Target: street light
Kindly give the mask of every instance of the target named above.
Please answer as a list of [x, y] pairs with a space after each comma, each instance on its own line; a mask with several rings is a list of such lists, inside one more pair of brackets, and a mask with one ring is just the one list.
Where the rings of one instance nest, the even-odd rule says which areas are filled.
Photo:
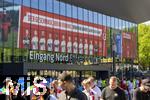
[[112, 50], [113, 62], [113, 67], [112, 65], [113, 69], [112, 67], [113, 73], [114, 76], [115, 74], [115, 57], [116, 49], [116, 45], [114, 41], [113, 40], [112, 46]]

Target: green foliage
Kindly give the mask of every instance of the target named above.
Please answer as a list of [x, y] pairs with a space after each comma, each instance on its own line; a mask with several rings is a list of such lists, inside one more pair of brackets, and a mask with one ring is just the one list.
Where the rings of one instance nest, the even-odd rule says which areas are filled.
[[144, 67], [150, 67], [150, 25], [148, 25], [140, 24], [138, 27], [138, 33], [139, 37], [138, 41], [139, 47], [139, 60], [140, 64]]

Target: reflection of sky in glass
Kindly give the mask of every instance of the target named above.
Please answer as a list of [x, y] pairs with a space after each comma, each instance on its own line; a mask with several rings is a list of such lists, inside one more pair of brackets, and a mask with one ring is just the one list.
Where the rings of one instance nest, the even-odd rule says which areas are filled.
[[115, 23], [114, 17], [111, 17], [111, 23], [110, 23], [112, 28], [116, 26], [114, 25]]
[[[6, 1], [11, 2], [15, 4], [19, 4], [34, 8], [46, 11], [51, 12], [65, 16], [74, 18], [86, 21], [93, 23], [99, 24], [114, 28], [114, 27], [118, 29], [125, 28], [129, 28], [135, 25], [131, 25], [133, 24], [126, 22], [128, 21], [124, 21], [120, 19], [118, 20], [116, 17], [114, 20], [114, 17], [110, 17], [99, 13], [94, 12], [78, 7], [76, 7], [72, 5], [57, 1], [58, 0], [3, 0]], [[121, 22], [122, 21], [124, 22]]]
[[[16, 5], [18, 6], [13, 6], [5, 7], [6, 12], [7, 11], [12, 10], [19, 10], [20, 6]], [[3, 10], [3, 8], [0, 8], [1, 13]]]
[[125, 29], [126, 27], [125, 21], [123, 19], [122, 24], [122, 29]]
[[[34, 2], [39, 0], [32, 0], [30, 1], [31, 3], [31, 7], [34, 8], [40, 9], [39, 8], [38, 6], [42, 4], [38, 4], [38, 2]], [[43, 7], [44, 9], [44, 6]]]
[[[45, 12], [46, 8], [46, 1], [48, 0], [42, 0], [42, 2], [40, 2], [39, 7], [40, 10], [44, 10]], [[39, 0], [39, 1], [40, 1], [41, 0]]]
[[119, 30], [123, 29], [122, 28], [121, 25], [122, 27], [122, 20], [120, 18], [118, 22], [119, 26]]
[[98, 23], [98, 19], [97, 12], [95, 12], [93, 13], [94, 17], [94, 23], [97, 24]]
[[115, 18], [115, 28], [118, 29], [119, 29], [119, 24], [118, 26], [119, 22], [118, 24], [118, 20], [119, 19]]
[[73, 6], [72, 7], [73, 12], [72, 17], [74, 18], [78, 18], [77, 13], [77, 7]]
[[84, 9], [84, 13], [83, 17], [85, 18], [82, 18], [86, 21], [88, 21], [88, 10]]
[[64, 7], [66, 7], [65, 3], [60, 2], [60, 14], [65, 16], [66, 14], [66, 8]]
[[47, 12], [53, 12], [53, 1], [51, 0], [46, 0], [47, 10]]
[[77, 16], [78, 14], [78, 19], [83, 20], [83, 9], [79, 7], [78, 6]]
[[110, 26], [110, 16], [108, 16], [106, 17], [107, 25], [109, 28]]
[[106, 22], [106, 15], [103, 14], [102, 17], [103, 21], [103, 25], [106, 26], [107, 25]]
[[60, 2], [57, 1], [53, 2], [54, 6], [54, 12], [57, 14], [59, 14], [59, 3]]
[[102, 24], [102, 14], [99, 13], [98, 16], [98, 22], [101, 26]]
[[[66, 4], [66, 9], [67, 13], [66, 11], [66, 16], [71, 17], [72, 17], [72, 6], [68, 4]], [[66, 10], [64, 9], [63, 9], [64, 11]], [[65, 4], [65, 3], [64, 2], [64, 4]], [[62, 9], [62, 8], [61, 7], [61, 9]]]
[[92, 11], [88, 11], [89, 13], [89, 22], [93, 22], [93, 12]]

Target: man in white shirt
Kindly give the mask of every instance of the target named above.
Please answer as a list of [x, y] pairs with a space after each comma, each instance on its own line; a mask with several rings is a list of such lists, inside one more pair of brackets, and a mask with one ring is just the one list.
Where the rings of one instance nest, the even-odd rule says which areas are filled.
[[65, 35], [62, 35], [61, 48], [61, 52], [66, 52], [66, 46]]
[[48, 47], [48, 51], [52, 51], [53, 49], [53, 43], [52, 34], [50, 32], [49, 37], [49, 39], [47, 41], [47, 47], [48, 45], [47, 49]]
[[93, 55], [93, 47], [92, 40], [90, 41], [89, 50], [89, 54], [92, 55]]
[[83, 54], [83, 46], [82, 39], [80, 39], [79, 48], [79, 54]]
[[25, 37], [23, 38], [23, 42], [24, 48], [29, 48], [30, 41], [29, 30], [27, 28], [25, 31]]
[[101, 95], [101, 91], [99, 87], [96, 85], [95, 78], [93, 77], [89, 77], [88, 79], [90, 83], [91, 88], [97, 95], [97, 97], [93, 100], [100, 100]]
[[71, 36], [68, 37], [67, 49], [68, 53], [72, 53], [72, 45]]
[[38, 50], [38, 38], [37, 34], [38, 34], [36, 30], [34, 32], [34, 36], [33, 36], [31, 41], [32, 45], [32, 49], [34, 50]]
[[55, 52], [59, 52], [59, 42], [60, 44], [59, 40], [58, 35], [57, 33], [56, 38], [54, 41], [54, 50]]
[[45, 42], [46, 44], [45, 36], [45, 32], [43, 30], [41, 33], [41, 37], [39, 42], [40, 48], [40, 50], [45, 50]]
[[75, 37], [75, 40], [73, 44], [73, 53], [78, 53], [78, 46], [77, 37]]
[[85, 39], [84, 50], [84, 54], [87, 55], [88, 55], [88, 46], [87, 39]]
[[89, 100], [96, 100], [94, 99], [98, 97], [96, 92], [91, 89], [90, 85], [90, 81], [87, 80], [89, 79], [85, 79], [85, 81], [84, 79], [82, 83], [84, 90], [82, 92], [86, 94], [88, 99]]

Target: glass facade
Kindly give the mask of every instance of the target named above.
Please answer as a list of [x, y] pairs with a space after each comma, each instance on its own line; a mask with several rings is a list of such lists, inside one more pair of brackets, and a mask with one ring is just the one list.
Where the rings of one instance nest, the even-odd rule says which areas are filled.
[[[116, 57], [120, 58], [131, 59], [136, 59], [137, 53], [137, 25], [134, 23], [110, 16], [104, 15], [104, 14], [92, 11], [79, 7], [56, 0], [1, 0], [0, 5], [0, 57], [0, 62], [35, 62], [36, 60], [40, 62], [49, 62], [53, 63], [54, 61], [50, 60], [49, 56], [54, 56], [51, 54], [57, 53], [61, 56], [63, 56], [59, 54], [63, 54], [65, 56], [61, 58], [64, 59], [67, 54], [71, 54], [76, 57], [77, 56], [84, 60], [94, 58], [94, 57], [102, 59], [105, 58], [111, 58], [112, 56], [113, 45], [115, 45]], [[42, 59], [49, 59], [47, 60], [40, 60]], [[43, 54], [43, 57], [40, 55]], [[74, 60], [71, 61], [74, 62]]]

